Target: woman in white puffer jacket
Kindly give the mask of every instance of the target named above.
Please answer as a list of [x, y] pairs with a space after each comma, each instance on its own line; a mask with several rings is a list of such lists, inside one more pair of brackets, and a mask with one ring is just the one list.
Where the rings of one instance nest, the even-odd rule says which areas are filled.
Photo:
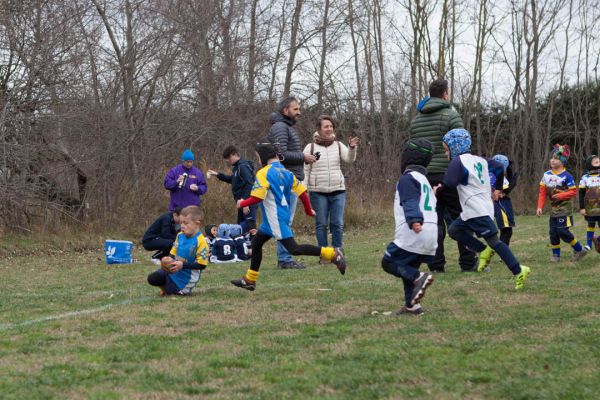
[[348, 146], [336, 140], [335, 131], [335, 123], [331, 116], [321, 115], [317, 123], [317, 131], [314, 135], [314, 142], [307, 145], [304, 149], [304, 154], [312, 154], [318, 157], [316, 162], [312, 164], [305, 164], [304, 168], [305, 176], [304, 184], [308, 189], [311, 203], [316, 213], [316, 234], [318, 246], [328, 246], [328, 226], [330, 227], [332, 238], [332, 246], [338, 248], [343, 247], [344, 212], [346, 195], [346, 189], [343, 174], [341, 168], [341, 162], [352, 163], [356, 158], [357, 147], [360, 141], [358, 137], [350, 137]]

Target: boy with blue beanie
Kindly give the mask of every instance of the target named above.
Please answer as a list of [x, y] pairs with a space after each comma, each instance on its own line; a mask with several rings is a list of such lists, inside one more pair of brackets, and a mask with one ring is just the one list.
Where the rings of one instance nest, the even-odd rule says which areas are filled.
[[495, 170], [499, 171], [494, 192], [490, 195], [490, 182], [488, 161], [471, 153], [471, 138], [469, 132], [464, 129], [453, 129], [444, 135], [443, 144], [446, 156], [450, 162], [442, 183], [433, 189], [438, 193], [448, 187], [457, 189], [461, 205], [463, 210], [459, 218], [454, 221], [449, 228], [449, 236], [465, 245], [475, 252], [481, 253], [486, 249], [486, 245], [472, 235], [482, 237], [487, 243], [502, 259], [514, 276], [516, 290], [522, 289], [531, 269], [519, 263], [507, 245], [498, 239], [498, 230], [492, 219], [494, 215], [494, 208], [492, 200], [498, 200], [504, 180], [503, 168], [498, 169], [495, 161], [491, 160], [489, 162]]
[[[507, 156], [501, 154], [497, 154], [492, 157], [498, 168], [502, 167], [504, 174], [504, 178], [499, 198], [493, 202], [494, 206], [494, 215], [496, 224], [500, 231], [499, 239], [510, 247], [510, 242], [515, 224], [514, 212], [512, 202], [509, 194], [515, 188], [518, 174], [512, 170], [512, 163]], [[495, 253], [491, 247], [487, 246], [485, 250], [479, 254], [478, 272], [486, 271], [491, 259]], [[496, 187], [498, 171], [490, 170], [490, 182], [492, 190]]]

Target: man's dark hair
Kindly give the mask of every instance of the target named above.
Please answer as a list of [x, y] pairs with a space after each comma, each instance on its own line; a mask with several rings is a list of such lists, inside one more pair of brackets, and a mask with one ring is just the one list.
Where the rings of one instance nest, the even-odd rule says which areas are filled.
[[184, 207], [178, 206], [174, 208], [173, 213], [174, 214], [181, 215], [181, 212], [183, 208]]
[[282, 100], [278, 103], [278, 112], [282, 114], [285, 109], [289, 107], [292, 102], [298, 102], [298, 101], [295, 97], [291, 96], [288, 97]]
[[230, 157], [232, 155], [238, 155], [239, 157], [239, 151], [235, 146], [231, 145], [228, 145], [224, 150], [222, 155], [224, 159], [226, 159]]
[[443, 95], [449, 90], [448, 81], [444, 79], [436, 79], [431, 82], [429, 88], [429, 93], [431, 97], [442, 98]]

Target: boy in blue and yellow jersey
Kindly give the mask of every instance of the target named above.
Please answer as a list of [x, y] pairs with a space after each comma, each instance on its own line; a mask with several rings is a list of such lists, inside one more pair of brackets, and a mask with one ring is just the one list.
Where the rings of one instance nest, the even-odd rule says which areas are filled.
[[433, 150], [431, 142], [425, 139], [409, 139], [404, 146], [401, 164], [402, 175], [396, 185], [394, 205], [394, 215], [396, 224], [394, 241], [388, 245], [381, 263], [384, 271], [402, 279], [404, 287], [404, 305], [396, 314], [411, 314], [416, 315], [424, 313], [420, 303], [426, 290], [433, 281], [433, 275], [419, 271], [420, 264], [431, 262], [436, 252], [438, 228], [437, 223], [436, 200], [431, 186], [426, 177], [427, 169], [433, 155]]
[[549, 221], [550, 230], [549, 230], [552, 253], [551, 262], [557, 262], [561, 261], [560, 242], [561, 239], [572, 246], [574, 252], [572, 260], [578, 261], [585, 256], [587, 252], [569, 229], [573, 224], [571, 199], [577, 195], [576, 184], [573, 177], [564, 167], [570, 154], [570, 150], [568, 145], [555, 144], [552, 153], [550, 161], [551, 170], [545, 172], [540, 182], [537, 211], [536, 214], [538, 217], [542, 215], [546, 196], [551, 200], [551, 213]]
[[177, 236], [170, 253], [172, 257], [164, 257], [161, 261], [161, 268], [148, 276], [149, 284], [160, 287], [160, 295], [166, 295], [176, 294], [181, 295], [189, 295], [200, 279], [201, 271], [206, 268], [209, 258], [209, 250], [208, 245], [201, 231], [203, 213], [199, 206], [190, 206], [183, 208], [180, 215], [181, 231]]
[[262, 223], [252, 241], [251, 249], [252, 253], [250, 267], [242, 278], [230, 281], [233, 285], [249, 290], [255, 290], [262, 258], [262, 246], [274, 236], [292, 255], [304, 255], [319, 256], [324, 260], [334, 263], [342, 275], [345, 273], [346, 265], [344, 256], [340, 249], [331, 247], [319, 247], [312, 245], [300, 245], [295, 242], [290, 224], [290, 198], [292, 191], [297, 195], [304, 205], [305, 213], [310, 216], [314, 216], [315, 212], [312, 208], [305, 187], [297, 181], [296, 177], [280, 163], [275, 145], [268, 143], [259, 143], [255, 148], [263, 168], [257, 172], [256, 179], [250, 197], [243, 200], [238, 200], [237, 207], [241, 208], [260, 203], [262, 212]]
[[[472, 235], [482, 237], [493, 251], [498, 254], [514, 276], [516, 290], [522, 289], [531, 269], [519, 263], [508, 246], [498, 238], [498, 230], [492, 219], [494, 215], [493, 201], [499, 198], [503, 184], [504, 176], [502, 167], [497, 168], [497, 163], [492, 160], [488, 161], [471, 153], [471, 138], [469, 132], [464, 129], [453, 129], [443, 136], [443, 144], [446, 155], [450, 163], [441, 185], [435, 186], [436, 193], [448, 187], [457, 189], [462, 209], [460, 216], [450, 226], [448, 231], [450, 237], [462, 243], [471, 250], [481, 253], [486, 249], [486, 245]], [[497, 179], [494, 192], [490, 195], [490, 170], [497, 171]]]
[[[493, 168], [492, 164], [496, 165], [495, 169], [502, 168], [504, 176], [502, 188], [498, 187], [501, 191], [498, 199], [493, 201], [494, 209], [494, 216], [496, 224], [500, 231], [499, 239], [509, 247], [515, 223], [514, 213], [512, 202], [509, 195], [516, 185], [518, 174], [513, 171], [512, 162], [504, 155], [498, 154], [492, 157], [493, 162], [488, 164], [490, 175], [491, 192], [496, 188], [499, 172]], [[480, 254], [477, 272], [484, 272], [490, 263], [492, 257], [495, 253], [491, 247], [487, 246], [485, 250]]]
[[596, 244], [596, 250], [600, 252], [600, 248], [598, 238], [594, 237], [594, 233], [596, 224], [600, 227], [600, 158], [596, 155], [592, 155], [585, 160], [586, 173], [581, 179], [579, 185], [579, 204], [580, 212], [584, 217], [587, 223], [587, 245], [586, 250], [591, 249], [592, 245]]

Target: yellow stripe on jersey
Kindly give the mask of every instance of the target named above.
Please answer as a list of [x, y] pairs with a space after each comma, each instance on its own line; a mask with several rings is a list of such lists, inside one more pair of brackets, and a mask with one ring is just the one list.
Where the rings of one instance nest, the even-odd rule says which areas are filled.
[[175, 256], [177, 255], [178, 241], [178, 235], [177, 235], [172, 247], [169, 253], [170, 255]]
[[256, 179], [251, 192], [251, 196], [259, 198], [264, 200], [265, 199], [270, 185], [267, 179], [267, 173], [271, 167], [271, 163], [263, 168], [258, 171], [256, 175]]
[[308, 190], [307, 189], [302, 183], [301, 183], [297, 180], [295, 176], [293, 178], [293, 182], [292, 191], [296, 193], [298, 197]]
[[570, 217], [566, 217], [566, 225], [567, 227], [571, 227], [572, 225], [571, 219]]
[[509, 227], [509, 222], [507, 216], [507, 214], [503, 211], [505, 210], [501, 210], [501, 212], [503, 223], [505, 227]]
[[209, 255], [209, 247], [204, 236], [201, 233], [197, 238], [197, 243], [198, 245], [196, 251], [196, 263], [204, 266], [208, 265]]

